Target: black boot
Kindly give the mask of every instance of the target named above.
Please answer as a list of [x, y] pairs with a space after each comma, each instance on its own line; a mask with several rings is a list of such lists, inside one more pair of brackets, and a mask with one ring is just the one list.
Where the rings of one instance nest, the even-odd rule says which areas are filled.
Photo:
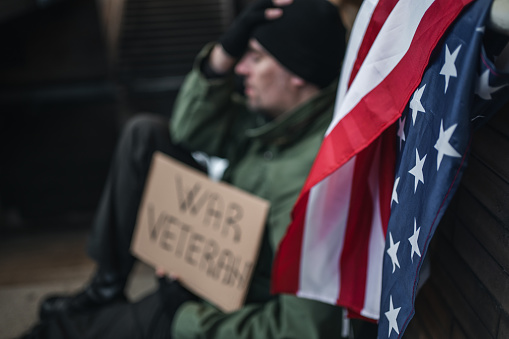
[[47, 332], [47, 324], [44, 322], [42, 322], [37, 324], [33, 327], [27, 332], [21, 335], [18, 339], [50, 339]]
[[39, 312], [39, 319], [45, 320], [59, 313], [80, 313], [94, 310], [106, 305], [117, 302], [127, 301], [124, 292], [126, 278], [121, 279], [115, 274], [98, 273], [94, 277], [91, 282], [84, 290], [73, 295], [63, 296], [65, 295], [56, 295], [46, 298], [41, 304]]

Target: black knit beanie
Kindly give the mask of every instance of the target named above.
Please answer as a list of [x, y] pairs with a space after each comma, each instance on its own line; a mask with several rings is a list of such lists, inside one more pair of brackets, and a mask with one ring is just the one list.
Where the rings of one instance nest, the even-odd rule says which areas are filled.
[[285, 67], [290, 71], [301, 78], [322, 88], [330, 84], [339, 74], [345, 48], [345, 30], [339, 16], [338, 8], [326, 0], [294, 0], [292, 4], [282, 7], [283, 15], [276, 20], [264, 22], [255, 28], [252, 35], [261, 45]]

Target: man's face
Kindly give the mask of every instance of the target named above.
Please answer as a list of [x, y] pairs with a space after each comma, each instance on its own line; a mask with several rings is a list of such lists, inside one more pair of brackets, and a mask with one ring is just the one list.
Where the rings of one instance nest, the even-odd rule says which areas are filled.
[[252, 110], [261, 111], [270, 116], [275, 117], [291, 109], [295, 104], [295, 100], [296, 90], [292, 83], [292, 78], [296, 77], [280, 65], [277, 60], [273, 57], [255, 40], [251, 38], [247, 51], [235, 67], [235, 72], [244, 77], [245, 93], [248, 100], [248, 107]]

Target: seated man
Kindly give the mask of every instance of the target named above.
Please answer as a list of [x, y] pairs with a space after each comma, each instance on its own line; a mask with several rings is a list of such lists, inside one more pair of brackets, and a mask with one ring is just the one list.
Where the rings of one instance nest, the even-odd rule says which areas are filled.
[[[166, 120], [152, 116], [138, 116], [128, 123], [121, 137], [94, 224], [89, 253], [97, 263], [97, 271], [85, 289], [76, 295], [51, 297], [43, 302], [40, 314], [42, 321], [30, 334], [33, 338], [155, 338], [339, 338], [341, 333], [342, 310], [335, 306], [293, 296], [270, 294], [270, 277], [273, 257], [290, 221], [290, 213], [313, 162], [332, 117], [336, 91], [336, 83], [345, 47], [345, 33], [336, 7], [326, 0], [258, 0], [246, 9], [217, 43], [206, 46], [198, 56], [194, 68], [185, 80], [175, 104], [169, 131]], [[191, 294], [176, 281], [169, 281], [163, 278], [158, 291], [135, 303], [127, 302], [123, 291], [134, 261], [129, 249], [139, 203], [152, 154], [156, 149], [200, 169], [188, 151], [199, 151], [229, 159], [229, 165], [222, 179], [241, 189], [270, 201], [271, 205], [266, 224], [259, 257], [245, 303], [240, 310], [227, 314]], [[234, 72], [244, 77], [245, 98], [235, 94]]]

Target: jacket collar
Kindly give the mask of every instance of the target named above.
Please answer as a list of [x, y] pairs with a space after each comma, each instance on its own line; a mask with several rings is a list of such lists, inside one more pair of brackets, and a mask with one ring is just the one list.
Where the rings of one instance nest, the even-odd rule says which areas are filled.
[[337, 86], [336, 81], [334, 83], [323, 89], [319, 94], [287, 113], [263, 124], [261, 126], [249, 129], [245, 132], [247, 137], [255, 139], [259, 139], [266, 144], [284, 145], [297, 139], [310, 123], [320, 116], [331, 111], [334, 103]]

